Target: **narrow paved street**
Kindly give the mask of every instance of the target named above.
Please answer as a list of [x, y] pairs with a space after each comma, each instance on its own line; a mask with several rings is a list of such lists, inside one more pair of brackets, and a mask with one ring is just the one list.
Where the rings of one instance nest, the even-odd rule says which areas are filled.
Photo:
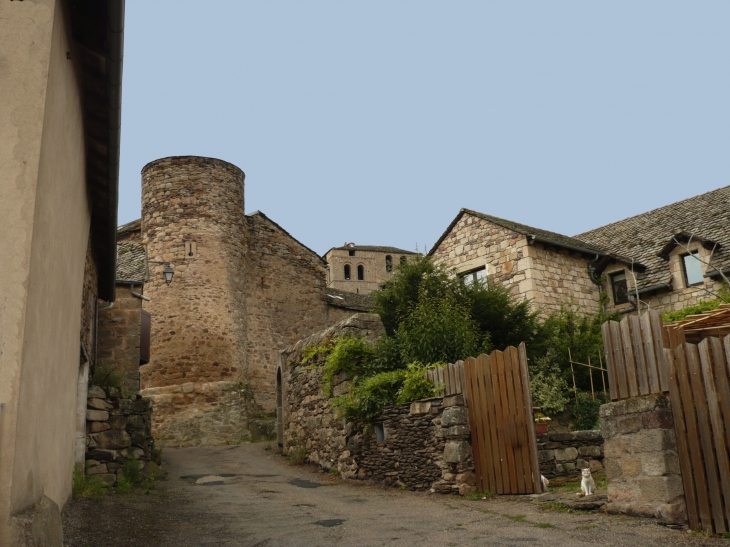
[[504, 499], [471, 501], [456, 497], [407, 492], [366, 483], [346, 482], [308, 467], [292, 466], [279, 456], [265, 450], [262, 444], [207, 448], [167, 449], [164, 456], [168, 479], [158, 482], [151, 494], [108, 495], [98, 500], [71, 501], [64, 512], [65, 542], [69, 547], [101, 547], [144, 546], [167, 547], [208, 546], [285, 547], [308, 546], [410, 546], [417, 545], [440, 546], [469, 545], [520, 546], [532, 543], [565, 547], [615, 545], [635, 546], [658, 545], [663, 546], [721, 544], [725, 542], [692, 537], [686, 532], [667, 529], [650, 520], [594, 514], [581, 515], [544, 511], [529, 502]]

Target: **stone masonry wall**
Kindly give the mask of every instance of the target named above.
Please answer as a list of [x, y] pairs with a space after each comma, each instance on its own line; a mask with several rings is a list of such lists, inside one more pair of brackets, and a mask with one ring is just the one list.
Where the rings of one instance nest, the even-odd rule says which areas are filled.
[[88, 391], [87, 409], [86, 416], [87, 420], [86, 463], [85, 474], [90, 475], [99, 475], [107, 486], [115, 486], [118, 476], [122, 474], [126, 458], [134, 458], [139, 462], [140, 468], [144, 468], [150, 458], [150, 452], [152, 444], [150, 412], [152, 401], [124, 388], [103, 388], [96, 386], [91, 386]]
[[[200, 393], [206, 393], [206, 402], [211, 406], [237, 404], [240, 398], [225, 393], [225, 389], [238, 392], [238, 382], [244, 381], [246, 316], [245, 309], [245, 244], [243, 214], [244, 200], [244, 174], [238, 167], [217, 159], [187, 156], [164, 158], [147, 164], [142, 170], [142, 234], [150, 261], [170, 262], [175, 272], [172, 284], [168, 287], [162, 275], [165, 264], [150, 263], [150, 279], [145, 285], [145, 294], [152, 299], [143, 305], [153, 316], [151, 362], [141, 368], [142, 388], [152, 388], [201, 384]], [[177, 406], [172, 410], [182, 409], [178, 420], [171, 414], [164, 420], [155, 420], [155, 435], [173, 438], [186, 437], [197, 425], [186, 422], [199, 415]], [[229, 433], [210, 428], [198, 442], [223, 443], [230, 439]], [[247, 413], [249, 406], [247, 402], [235, 412]]]
[[[99, 311], [98, 328], [98, 359], [100, 364], [111, 364], [124, 373], [126, 385], [130, 390], [139, 391], [140, 387], [140, 337], [142, 300], [131, 295], [131, 290], [129, 286], [117, 285], [115, 303], [111, 309], [103, 309]], [[135, 292], [139, 292], [140, 288], [138, 285]]]
[[[309, 461], [329, 470], [335, 467], [343, 478], [375, 481], [416, 490], [429, 490], [442, 493], [461, 493], [467, 495], [475, 491], [471, 446], [469, 442], [468, 413], [461, 396], [438, 398], [385, 408], [380, 420], [385, 432], [385, 440], [379, 443], [374, 429], [358, 430], [355, 424], [338, 419], [329, 397], [324, 394], [321, 385], [322, 367], [308, 363], [301, 366], [302, 351], [307, 347], [344, 334], [364, 337], [372, 343], [384, 332], [379, 317], [371, 314], [357, 314], [322, 333], [312, 336], [281, 353], [283, 373], [283, 406], [284, 452], [291, 454], [304, 449]], [[342, 373], [335, 381], [333, 391], [335, 396], [348, 391], [351, 378]]]
[[96, 342], [95, 338], [98, 285], [98, 269], [96, 261], [93, 255], [93, 248], [90, 236], [87, 251], [84, 272], [81, 311], [81, 343], [88, 355], [89, 362], [93, 362], [94, 358], [94, 345]]
[[581, 469], [588, 468], [593, 472], [603, 469], [603, 448], [604, 440], [600, 431], [589, 430], [564, 433], [550, 433], [537, 435], [537, 443], [541, 474], [549, 479], [560, 476], [579, 475]]
[[601, 431], [605, 441], [604, 450], [605, 456], [604, 463], [608, 480], [608, 501], [607, 510], [612, 513], [623, 513], [636, 516], [655, 517], [671, 523], [686, 523], [686, 510], [672, 414], [668, 398], [660, 395], [649, 395], [601, 405]]
[[586, 258], [576, 253], [545, 247], [539, 244], [528, 245], [526, 236], [466, 213], [433, 253], [434, 261], [463, 272], [485, 266], [490, 279], [509, 288], [514, 296], [524, 299], [531, 299], [539, 309], [550, 311], [559, 310], [561, 305], [571, 304], [586, 312], [596, 312], [599, 308], [599, 288], [592, 283], [588, 274]]
[[279, 351], [303, 338], [328, 327], [349, 316], [353, 313], [326, 305], [323, 296], [326, 276], [325, 263], [317, 254], [300, 243], [275, 223], [259, 212], [246, 216], [247, 264], [246, 302], [247, 320], [246, 357], [246, 377], [257, 404], [267, 412], [274, 412], [276, 404], [276, 359]]

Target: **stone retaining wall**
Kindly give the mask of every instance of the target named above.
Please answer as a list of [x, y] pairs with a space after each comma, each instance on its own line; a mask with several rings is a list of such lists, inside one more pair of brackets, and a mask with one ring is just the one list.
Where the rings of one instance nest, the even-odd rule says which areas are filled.
[[91, 386], [88, 391], [86, 418], [87, 418], [86, 461], [86, 475], [100, 475], [107, 486], [115, 486], [118, 475], [122, 475], [125, 459], [131, 457], [139, 461], [142, 469], [149, 459], [152, 440], [151, 431], [151, 401], [125, 389]]
[[655, 517], [670, 523], [686, 523], [686, 513], [683, 488], [677, 451], [673, 418], [668, 397], [658, 395], [649, 395], [601, 405], [601, 431], [605, 441], [604, 447], [605, 457], [604, 461], [608, 483], [608, 501], [607, 510], [611, 513], [623, 513], [636, 516]]
[[603, 448], [604, 440], [599, 430], [593, 431], [589, 430], [564, 433], [550, 433], [537, 435], [538, 452], [541, 474], [549, 479], [561, 476], [578, 475], [581, 469], [588, 468], [593, 472], [603, 469]]

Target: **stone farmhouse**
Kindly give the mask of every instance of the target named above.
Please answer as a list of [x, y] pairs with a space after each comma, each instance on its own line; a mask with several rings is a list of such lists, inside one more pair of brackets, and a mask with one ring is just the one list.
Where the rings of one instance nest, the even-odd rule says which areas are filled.
[[39, 2], [0, 2], [0, 97], [0, 275], [0, 422], [0, 546], [62, 545], [60, 510], [70, 496], [74, 466], [84, 464], [88, 376], [96, 358], [98, 299], [115, 300], [116, 234], [124, 15], [123, 0], [47, 0]]
[[[563, 306], [574, 306], [580, 311], [594, 313], [602, 307], [611, 312], [631, 313], [639, 306], [664, 311], [672, 311], [716, 296], [724, 288], [721, 273], [730, 274], [730, 186], [728, 186], [570, 237], [463, 208], [428, 254], [437, 262], [452, 268], [467, 282], [483, 281], [503, 283], [517, 297], [533, 301], [539, 310], [554, 311]], [[601, 303], [601, 293], [607, 294], [607, 302]]]
[[360, 294], [368, 294], [376, 290], [393, 275], [395, 265], [406, 262], [408, 258], [416, 255], [416, 253], [392, 247], [379, 246], [356, 245], [352, 243], [346, 243], [341, 247], [336, 247], [329, 250], [324, 257], [327, 264], [327, 287]]

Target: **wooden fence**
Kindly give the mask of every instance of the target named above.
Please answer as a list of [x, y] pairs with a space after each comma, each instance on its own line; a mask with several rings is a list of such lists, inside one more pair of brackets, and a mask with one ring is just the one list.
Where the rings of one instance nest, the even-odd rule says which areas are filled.
[[464, 361], [461, 361], [441, 367], [425, 370], [425, 377], [432, 381], [437, 388], [443, 388], [442, 395], [447, 396], [459, 394], [466, 396], [465, 387]]
[[509, 347], [503, 352], [494, 350], [491, 354], [467, 359], [463, 364], [470, 423], [473, 455], [478, 491], [483, 492], [490, 491], [499, 494], [521, 494], [542, 493], [542, 486], [540, 474], [525, 346], [523, 342], [518, 348]]
[[672, 349], [664, 349], [665, 359], [670, 365], [670, 382], [669, 391], [675, 426], [680, 464], [690, 527], [720, 534], [730, 530], [730, 466], [728, 452], [730, 448], [730, 370], [727, 365], [730, 358], [730, 335], [724, 338], [706, 338], [698, 345], [686, 343]]
[[620, 322], [608, 321], [602, 325], [603, 337], [611, 400], [615, 401], [642, 395], [665, 393], [669, 391], [669, 365], [665, 358], [664, 348], [669, 346], [668, 334], [663, 327], [661, 315], [658, 311], [648, 311], [642, 313], [641, 317], [634, 315], [624, 317]]

